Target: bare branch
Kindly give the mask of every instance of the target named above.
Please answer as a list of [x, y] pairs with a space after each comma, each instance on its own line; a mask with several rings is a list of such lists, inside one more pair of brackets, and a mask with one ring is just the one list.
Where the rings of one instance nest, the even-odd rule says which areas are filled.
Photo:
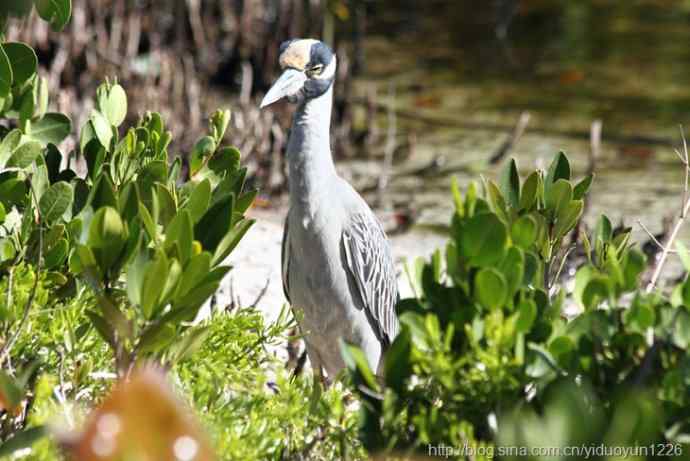
[[681, 208], [681, 212], [675, 223], [671, 232], [661, 246], [663, 249], [662, 255], [657, 262], [651, 279], [646, 290], [649, 294], [653, 290], [659, 278], [664, 265], [669, 253], [672, 252], [671, 248], [681, 228], [685, 221], [687, 214], [690, 209], [690, 199], [688, 199], [688, 181], [690, 173], [690, 167], [688, 164], [688, 149], [682, 126], [681, 125], [680, 130], [683, 143], [682, 162], [683, 162], [685, 175], [683, 197], [684, 202]]

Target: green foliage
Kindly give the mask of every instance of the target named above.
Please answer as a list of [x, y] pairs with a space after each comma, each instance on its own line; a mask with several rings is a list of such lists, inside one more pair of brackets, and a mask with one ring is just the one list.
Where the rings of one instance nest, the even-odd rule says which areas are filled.
[[216, 443], [219, 458], [232, 460], [257, 459], [275, 460], [284, 459], [358, 459], [363, 457], [363, 450], [357, 440], [357, 413], [346, 406], [347, 397], [338, 383], [322, 393], [313, 393], [311, 379], [304, 377], [289, 378], [289, 374], [269, 350], [285, 342], [288, 327], [287, 316], [282, 314], [275, 324], [265, 326], [261, 313], [250, 310], [244, 310], [232, 316], [216, 315], [207, 321], [209, 332], [202, 346], [175, 367], [185, 392], [209, 429]]
[[[411, 272], [419, 297], [399, 302], [401, 330], [385, 358], [386, 379], [384, 385], [366, 378], [372, 374], [365, 361], [355, 359], [360, 351], [350, 346], [344, 350], [355, 389], [362, 401], [359, 430], [366, 449], [427, 453], [428, 445], [498, 449], [509, 445], [527, 447], [560, 447], [584, 444], [631, 446], [667, 443], [688, 452], [690, 417], [687, 412], [690, 389], [690, 307], [687, 303], [690, 283], [682, 282], [676, 289], [675, 302], [659, 293], [649, 294], [640, 289], [640, 276], [646, 267], [646, 258], [629, 240], [629, 229], [613, 229], [609, 220], [602, 215], [591, 235], [582, 235], [583, 250], [572, 293], [558, 283], [567, 255], [565, 244], [580, 218], [591, 176], [572, 186], [568, 158], [561, 152], [545, 174], [533, 171], [522, 183], [512, 160], [501, 176], [501, 187], [486, 179], [482, 195], [472, 183], [463, 196], [454, 184], [455, 213], [444, 258], [438, 250], [428, 262], [419, 262]], [[521, 454], [502, 453], [505, 459], [547, 459]]]

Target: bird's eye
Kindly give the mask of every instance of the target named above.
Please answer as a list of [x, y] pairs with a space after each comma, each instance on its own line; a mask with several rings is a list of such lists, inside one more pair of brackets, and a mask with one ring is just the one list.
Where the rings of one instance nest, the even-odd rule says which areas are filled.
[[311, 76], [320, 75], [323, 70], [324, 65], [318, 64], [311, 67], [307, 70], [307, 75], [311, 77]]

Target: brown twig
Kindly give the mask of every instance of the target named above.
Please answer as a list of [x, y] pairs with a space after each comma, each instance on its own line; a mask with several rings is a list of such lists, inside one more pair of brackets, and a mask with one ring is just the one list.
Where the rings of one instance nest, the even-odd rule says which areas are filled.
[[530, 118], [530, 114], [524, 110], [520, 115], [520, 116], [515, 126], [510, 134], [490, 159], [489, 162], [492, 165], [497, 163], [507, 155], [515, 146], [517, 144], [524, 133]]

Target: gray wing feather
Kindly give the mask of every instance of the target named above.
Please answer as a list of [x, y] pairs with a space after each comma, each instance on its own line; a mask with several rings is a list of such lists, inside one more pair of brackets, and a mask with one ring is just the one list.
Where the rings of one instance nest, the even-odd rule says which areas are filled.
[[281, 248], [281, 273], [283, 289], [286, 298], [290, 303], [289, 288], [289, 258], [290, 248], [289, 241], [288, 218], [286, 217], [284, 226], [282, 243]]
[[391, 343], [397, 334], [399, 326], [395, 309], [397, 300], [397, 287], [394, 263], [390, 247], [382, 227], [374, 215], [370, 213], [361, 213], [353, 216], [348, 226], [344, 229], [342, 241], [346, 258], [346, 265], [350, 275], [354, 280], [354, 284], [363, 303], [369, 320], [380, 342], [386, 347]]

